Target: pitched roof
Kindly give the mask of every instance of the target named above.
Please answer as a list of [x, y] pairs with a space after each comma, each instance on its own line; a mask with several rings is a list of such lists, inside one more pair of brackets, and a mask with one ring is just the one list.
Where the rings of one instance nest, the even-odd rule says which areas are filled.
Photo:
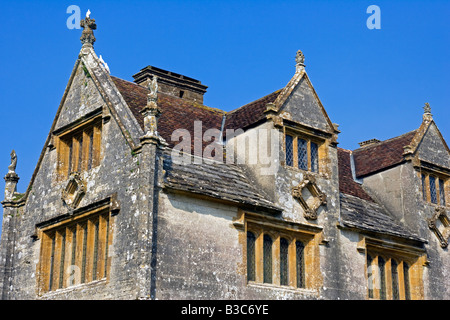
[[366, 176], [397, 165], [405, 161], [403, 155], [404, 151], [403, 147], [404, 147], [410, 144], [415, 135], [417, 130], [413, 130], [400, 136], [359, 148], [353, 151], [355, 166], [356, 176], [361, 177]]
[[163, 167], [165, 172], [164, 181], [165, 188], [173, 189], [206, 196], [222, 200], [233, 202], [254, 209], [263, 209], [275, 213], [279, 213], [283, 210], [278, 207], [272, 202], [268, 200], [267, 196], [252, 183], [245, 174], [240, 166], [232, 164], [226, 164], [218, 162], [212, 163], [201, 162], [200, 164], [196, 164], [193, 160], [187, 163], [179, 164], [173, 161], [170, 152], [166, 151], [164, 155], [164, 162]]
[[374, 201], [365, 191], [360, 184], [355, 181], [353, 177], [351, 166], [351, 151], [340, 148], [338, 148], [338, 161], [339, 183], [339, 188], [340, 192], [354, 196], [369, 201]]
[[230, 129], [244, 129], [253, 124], [263, 119], [264, 119], [264, 112], [268, 103], [273, 103], [276, 99], [282, 90], [281, 89], [252, 102], [245, 105], [239, 108], [227, 113], [225, 128]]
[[340, 197], [341, 217], [341, 221], [344, 226], [372, 232], [391, 235], [423, 242], [426, 242], [395, 220], [387, 213], [385, 209], [375, 202], [367, 201], [351, 195], [341, 193]]
[[[223, 116], [226, 112], [212, 108], [163, 93], [158, 93], [158, 106], [161, 111], [161, 115], [158, 121], [158, 131], [163, 138], [167, 141], [170, 148], [176, 144], [172, 142], [171, 136], [174, 131], [178, 129], [184, 129], [188, 130], [191, 136], [191, 153], [194, 154], [194, 121], [201, 121], [202, 127], [202, 138], [205, 131], [212, 128], [221, 130]], [[116, 77], [110, 76], [142, 128], [144, 128], [144, 120], [141, 111], [147, 102], [148, 89], [144, 87], [128, 81]], [[210, 143], [202, 141], [203, 148]]]

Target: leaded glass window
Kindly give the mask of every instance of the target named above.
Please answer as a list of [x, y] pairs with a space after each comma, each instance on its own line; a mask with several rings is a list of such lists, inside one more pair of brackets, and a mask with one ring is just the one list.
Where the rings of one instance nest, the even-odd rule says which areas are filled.
[[283, 285], [288, 285], [288, 273], [289, 275], [288, 269], [288, 265], [289, 263], [288, 258], [288, 254], [289, 242], [285, 238], [281, 238], [280, 241], [280, 284]]
[[285, 139], [286, 147], [286, 165], [291, 166], [293, 166], [293, 137], [289, 135], [286, 135], [286, 141]]
[[298, 168], [302, 170], [314, 172], [319, 172], [319, 143], [313, 141], [307, 137], [297, 136], [293, 134], [286, 134], [285, 139], [286, 165]]
[[312, 142], [311, 142], [310, 146], [311, 152], [311, 171], [314, 172], [318, 172], [318, 146], [316, 143]]
[[296, 244], [296, 269], [297, 287], [300, 288], [305, 288], [305, 283], [304, 252], [304, 244], [300, 241], [296, 241], [295, 246]]
[[426, 180], [426, 176], [425, 174], [421, 174], [422, 188], [422, 193], [424, 202], [425, 201], [427, 201], [427, 195]]
[[299, 168], [304, 170], [308, 170], [308, 154], [307, 141], [303, 139], [298, 138], [297, 144], [298, 143], [297, 149], [298, 151], [298, 166]]
[[380, 290], [380, 298], [381, 300], [385, 300], [386, 298], [386, 285], [385, 266], [385, 260], [382, 258], [384, 257], [379, 256], [378, 259], [379, 274]]
[[247, 232], [247, 280], [250, 281], [255, 281], [256, 279], [255, 256], [255, 245], [256, 239], [255, 235], [251, 232]]
[[399, 300], [399, 290], [398, 273], [398, 269], [397, 271], [398, 265], [396, 261], [397, 260], [391, 259], [391, 268], [392, 288], [392, 292], [393, 300]]
[[266, 283], [272, 283], [272, 247], [273, 241], [271, 237], [269, 235], [265, 234], [263, 240], [263, 271], [264, 269], [263, 276], [263, 282]]
[[445, 196], [445, 191], [444, 180], [440, 179], [439, 180], [439, 192], [440, 204], [444, 206], [446, 205]]
[[40, 289], [44, 292], [51, 291], [97, 280], [107, 278], [110, 261], [107, 250], [111, 240], [109, 235], [110, 217], [109, 209], [105, 208], [89, 214], [83, 215], [80, 217], [72, 217], [65, 221], [58, 222], [57, 225], [51, 225], [40, 228], [40, 232], [42, 232], [41, 251], [39, 265], [39, 277], [38, 281]]
[[372, 265], [373, 259], [371, 256], [372, 255], [367, 254], [367, 269], [368, 287], [368, 294], [369, 298], [374, 298], [373, 285], [373, 269]]
[[[383, 254], [381, 257], [377, 252], [367, 252], [367, 268], [368, 290], [368, 298], [384, 300], [388, 299], [397, 300], [404, 299], [408, 300], [411, 299], [411, 291], [409, 270], [410, 270], [410, 262], [402, 261], [402, 258], [398, 256], [393, 257], [389, 257], [389, 252]], [[418, 281], [418, 277], [415, 276], [414, 281], [414, 286], [422, 286]]]
[[436, 178], [433, 176], [429, 176], [430, 192], [430, 198], [431, 202], [437, 204], [437, 200], [436, 183]]

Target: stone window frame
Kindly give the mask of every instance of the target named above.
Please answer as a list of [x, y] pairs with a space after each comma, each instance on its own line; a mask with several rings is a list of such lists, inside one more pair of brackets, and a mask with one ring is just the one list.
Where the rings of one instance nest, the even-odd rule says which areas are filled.
[[[431, 170], [422, 169], [418, 171], [418, 176], [420, 180], [420, 188], [423, 201], [436, 206], [442, 206], [446, 207], [450, 206], [450, 177], [441, 173], [436, 172]], [[436, 202], [432, 201], [430, 181], [430, 176], [435, 178], [435, 184]], [[439, 181], [443, 181], [444, 191], [441, 191], [442, 185]], [[442, 201], [442, 196], [444, 196], [444, 201]]]
[[[385, 295], [384, 299], [389, 300], [394, 300], [393, 291], [392, 266], [393, 259], [397, 264], [398, 286], [398, 300], [424, 300], [423, 267], [427, 265], [426, 253], [421, 249], [410, 246], [374, 238], [364, 237], [358, 245], [358, 251], [364, 253], [365, 259], [364, 269], [367, 289], [366, 298], [370, 300], [382, 300], [382, 289], [380, 275], [379, 260], [382, 256], [385, 265], [384, 272]], [[408, 267], [408, 277], [409, 281], [405, 283], [405, 276], [404, 269], [405, 263]], [[373, 259], [370, 267], [368, 264], [368, 255]], [[406, 283], [409, 285], [409, 298], [407, 295]], [[371, 285], [373, 289], [371, 293]]]
[[37, 226], [37, 237], [40, 241], [39, 260], [37, 267], [37, 287], [39, 295], [56, 292], [67, 289], [73, 288], [79, 285], [92, 283], [96, 281], [108, 281], [110, 276], [111, 258], [111, 249], [113, 238], [114, 226], [115, 206], [108, 203], [89, 210], [82, 210], [75, 214], [71, 214], [54, 222], [50, 221]]
[[[96, 114], [81, 123], [76, 123], [67, 127], [59, 129], [53, 133], [53, 137], [57, 152], [57, 181], [64, 181], [76, 172], [80, 173], [88, 171], [96, 167], [100, 164], [101, 146], [101, 142], [103, 123], [101, 114]], [[84, 142], [89, 141], [89, 143]]]
[[[323, 282], [322, 276], [320, 270], [320, 251], [319, 245], [325, 244], [321, 227], [298, 223], [283, 221], [279, 219], [249, 212], [241, 212], [241, 217], [233, 223], [244, 234], [240, 237], [243, 250], [243, 264], [247, 273], [248, 262], [247, 259], [247, 232], [250, 231], [255, 235], [255, 281], [248, 280], [246, 275], [246, 282], [248, 286], [263, 286], [271, 288], [281, 288], [299, 291], [318, 292]], [[264, 283], [264, 274], [263, 243], [264, 235], [269, 235], [272, 239], [272, 283]], [[280, 238], [286, 239], [289, 243], [288, 252], [288, 285], [281, 285], [280, 252]], [[304, 272], [303, 287], [297, 287], [296, 248], [296, 241], [303, 242]]]
[[[329, 139], [313, 130], [299, 127], [289, 127], [283, 126], [283, 141], [282, 148], [284, 156], [281, 162], [283, 166], [287, 168], [324, 176], [329, 174], [327, 166], [328, 160], [328, 151]], [[298, 167], [298, 139], [302, 139], [307, 141], [307, 145], [308, 169], [306, 170]], [[293, 137], [293, 165], [288, 165], [286, 159], [287, 155], [286, 144], [286, 136], [289, 135]], [[311, 141], [317, 145], [317, 171], [311, 170]]]

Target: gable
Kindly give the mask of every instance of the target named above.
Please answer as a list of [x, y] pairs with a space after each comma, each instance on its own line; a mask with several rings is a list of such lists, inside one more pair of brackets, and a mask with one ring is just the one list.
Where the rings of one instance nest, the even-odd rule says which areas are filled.
[[54, 129], [57, 130], [101, 108], [105, 103], [93, 80], [91, 75], [83, 62], [79, 61], [75, 73], [74, 77], [71, 83], [69, 83], [69, 90], [62, 106]]
[[445, 168], [450, 168], [450, 153], [448, 147], [442, 137], [437, 127], [433, 121], [430, 125], [425, 133], [416, 150], [420, 159]]
[[322, 131], [333, 132], [334, 130], [327, 115], [316, 94], [307, 76], [305, 74], [300, 80], [286, 99], [279, 110], [279, 112], [282, 117]]

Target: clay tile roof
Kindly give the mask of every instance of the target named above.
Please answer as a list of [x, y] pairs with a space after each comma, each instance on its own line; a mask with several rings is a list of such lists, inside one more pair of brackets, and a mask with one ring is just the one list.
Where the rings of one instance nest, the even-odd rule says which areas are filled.
[[253, 124], [263, 119], [264, 119], [264, 112], [266, 109], [266, 104], [274, 102], [280, 93], [281, 89], [252, 102], [245, 105], [228, 113], [225, 125], [226, 129], [244, 129]]
[[339, 181], [339, 188], [340, 192], [354, 196], [365, 200], [374, 201], [364, 190], [360, 184], [354, 181], [351, 169], [350, 158], [351, 151], [340, 148], [338, 148], [338, 159]]
[[394, 166], [404, 162], [404, 158], [403, 155], [404, 151], [403, 147], [409, 145], [416, 134], [417, 130], [415, 130], [400, 136], [359, 148], [353, 151], [355, 166], [356, 176], [361, 177], [369, 175]]
[[[158, 131], [163, 138], [169, 143], [169, 147], [173, 147], [177, 141], [172, 142], [171, 136], [174, 130], [179, 129], [185, 129], [190, 132], [192, 141], [191, 149], [192, 155], [194, 152], [194, 121], [201, 121], [202, 125], [202, 135], [208, 129], [214, 128], [220, 130], [221, 128], [224, 112], [220, 110], [211, 108], [194, 102], [187, 101], [183, 99], [162, 93], [158, 93], [158, 105], [161, 111], [161, 115], [158, 121]], [[126, 102], [142, 128], [144, 127], [142, 114], [140, 112], [147, 102], [148, 89], [134, 83], [111, 76], [112, 79]], [[211, 142], [202, 142], [203, 148]]]

